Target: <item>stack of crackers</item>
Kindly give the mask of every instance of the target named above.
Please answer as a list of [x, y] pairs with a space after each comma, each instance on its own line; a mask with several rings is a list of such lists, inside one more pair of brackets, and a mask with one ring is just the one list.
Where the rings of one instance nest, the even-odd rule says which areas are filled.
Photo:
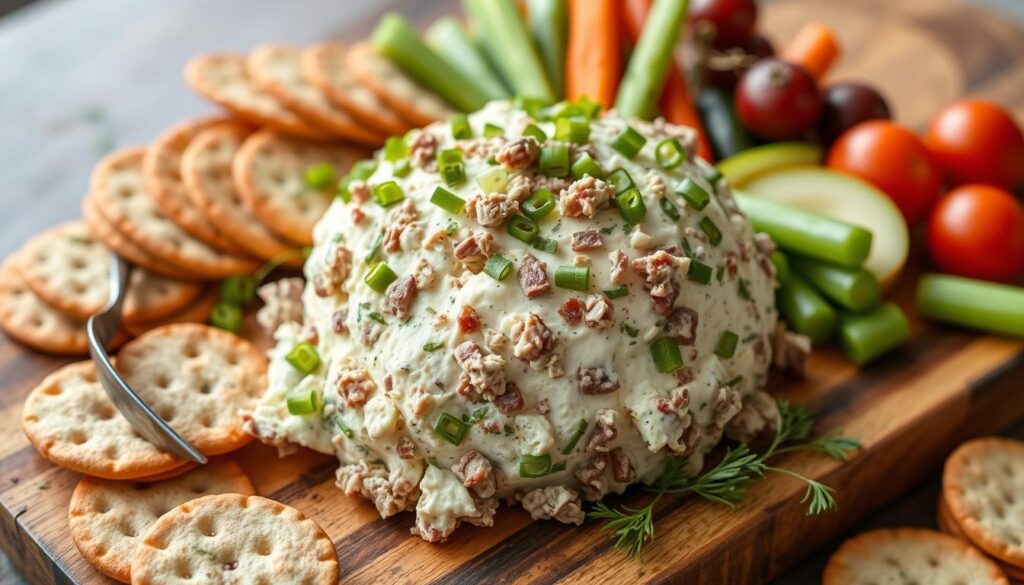
[[993, 584], [1024, 583], [1024, 443], [1009, 439], [990, 437], [968, 441], [955, 450], [947, 460], [944, 470], [937, 519], [941, 532], [913, 528], [876, 530], [862, 534], [844, 543], [831, 558], [824, 573], [823, 585], [847, 585], [856, 583]]

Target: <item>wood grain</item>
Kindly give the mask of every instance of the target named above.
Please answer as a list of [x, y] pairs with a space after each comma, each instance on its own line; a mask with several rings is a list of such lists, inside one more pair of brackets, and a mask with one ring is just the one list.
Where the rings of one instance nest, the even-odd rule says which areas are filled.
[[[775, 393], [810, 406], [817, 414], [820, 433], [840, 428], [864, 442], [866, 448], [846, 464], [811, 455], [791, 456], [780, 463], [839, 488], [837, 513], [808, 519], [801, 503], [802, 484], [775, 474], [755, 486], [735, 511], [688, 498], [668, 498], [658, 507], [657, 537], [641, 565], [613, 550], [594, 522], [574, 529], [548, 522], [533, 522], [519, 509], [501, 510], [492, 529], [461, 528], [445, 546], [430, 545], [408, 534], [413, 521], [409, 513], [382, 522], [368, 502], [343, 496], [333, 485], [335, 461], [307, 451], [277, 462], [271, 449], [254, 444], [236, 455], [262, 494], [290, 503], [321, 523], [337, 545], [345, 583], [485, 582], [564, 583], [622, 582], [753, 583], [765, 581], [938, 468], [945, 455], [965, 437], [995, 432], [1024, 417], [1024, 343], [924, 325], [911, 314], [914, 340], [906, 348], [859, 372], [832, 348], [814, 354], [807, 380], [773, 379]], [[389, 2], [345, 4], [343, 16], [336, 0], [293, 3], [200, 0], [96, 3], [79, 0], [62, 3], [60, 14], [28, 11], [18, 30], [0, 34], [0, 54], [34, 47], [23, 59], [0, 60], [0, 89], [6, 97], [0, 115], [13, 133], [0, 147], [15, 162], [11, 183], [36, 196], [28, 207], [23, 196], [0, 199], [0, 214], [18, 220], [0, 235], [0, 250], [10, 251], [32, 232], [73, 214], [94, 157], [84, 155], [104, 123], [115, 141], [149, 141], [163, 126], [205, 110], [180, 83], [180, 66], [191, 53], [219, 49], [245, 49], [262, 41], [303, 42], [326, 38], [359, 39]], [[846, 50], [833, 78], [865, 78], [885, 90], [901, 120], [919, 128], [941, 104], [965, 93], [987, 95], [1024, 114], [1024, 34], [1003, 19], [947, 0], [776, 0], [763, 7], [763, 27], [780, 45], [811, 17], [836, 25]], [[33, 385], [63, 362], [35, 354], [0, 339], [0, 543], [32, 583], [107, 583], [76, 552], [67, 532], [66, 510], [77, 476], [43, 461], [20, 434], [20, 402]], [[408, 16], [422, 23], [455, 4], [401, 4]], [[915, 274], [925, 263], [915, 256], [911, 273], [892, 294], [908, 308]], [[92, 104], [99, 104], [106, 117], [74, 118]], [[41, 68], [62, 73], [43, 84], [33, 72]], [[616, 500], [629, 504], [645, 500], [636, 489]], [[52, 46], [27, 41], [26, 36], [45, 32]], [[30, 123], [15, 123], [30, 109], [44, 113]], [[111, 23], [135, 23], [132, 30], [110, 30]], [[76, 54], [86, 38], [93, 40], [89, 50]], [[342, 31], [332, 23], [351, 23]]]

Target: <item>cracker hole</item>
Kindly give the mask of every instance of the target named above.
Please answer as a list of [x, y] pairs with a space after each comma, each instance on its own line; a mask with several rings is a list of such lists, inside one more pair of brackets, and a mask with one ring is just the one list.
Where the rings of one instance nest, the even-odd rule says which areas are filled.
[[158, 388], [163, 389], [167, 389], [170, 385], [171, 381], [169, 377], [165, 374], [159, 374], [155, 379], [154, 383]]
[[115, 416], [116, 412], [114, 407], [108, 404], [104, 404], [94, 408], [94, 414], [101, 420], [110, 420]]
[[211, 394], [213, 390], [213, 386], [211, 382], [204, 380], [200, 385], [199, 390], [200, 394], [207, 395]]
[[254, 548], [256, 553], [261, 556], [269, 556], [272, 551], [272, 546], [269, 540], [264, 537], [262, 537], [255, 543]]
[[930, 567], [936, 568], [939, 567], [940, 563], [938, 559], [934, 557], [928, 557], [927, 556], [926, 561]]
[[30, 318], [30, 323], [33, 327], [38, 328], [43, 327], [44, 321], [42, 317], [38, 315], [33, 315], [31, 319]]
[[104, 499], [99, 499], [94, 502], [93, 507], [94, 511], [99, 514], [104, 514], [110, 511], [110, 507], [108, 502]]
[[203, 483], [192, 484], [191, 491], [195, 494], [206, 494], [210, 489], [210, 485]]
[[78, 270], [86, 268], [88, 264], [83, 258], [79, 257], [73, 257], [70, 262], [72, 268]]
[[173, 406], [168, 405], [166, 406], [158, 407], [157, 413], [164, 421], [169, 422], [175, 417], [176, 411]]
[[211, 538], [215, 537], [217, 533], [211, 516], [202, 516], [196, 520], [195, 525], [196, 529], [203, 535]]
[[69, 440], [76, 445], [81, 445], [88, 441], [88, 436], [82, 431], [77, 429], [72, 431], [69, 436]]
[[130, 187], [126, 185], [122, 185], [117, 191], [116, 196], [122, 199], [129, 199], [132, 195], [132, 191]]
[[122, 535], [129, 538], [134, 538], [138, 536], [138, 535], [134, 527], [130, 525], [128, 521], [126, 520], [121, 522], [119, 528]]
[[117, 445], [111, 445], [104, 449], [104, 455], [109, 458], [115, 460], [119, 458], [120, 454]]
[[197, 346], [193, 343], [189, 343], [184, 346], [182, 351], [185, 356], [189, 358], [195, 358], [199, 356], [200, 352]]
[[48, 386], [42, 390], [43, 394], [54, 396], [61, 395], [62, 391], [61, 387], [57, 386]]
[[77, 295], [82, 295], [88, 290], [87, 286], [79, 282], [77, 282], [72, 285], [72, 292]]
[[97, 557], [101, 557], [106, 555], [108, 551], [105, 547], [100, 545], [93, 548], [93, 552]]
[[213, 423], [213, 419], [212, 415], [208, 412], [204, 412], [200, 416], [199, 422], [201, 426], [206, 427], [210, 427]]
[[188, 557], [180, 557], [175, 560], [174, 569], [175, 575], [181, 579], [190, 580], [192, 579], [192, 573]]

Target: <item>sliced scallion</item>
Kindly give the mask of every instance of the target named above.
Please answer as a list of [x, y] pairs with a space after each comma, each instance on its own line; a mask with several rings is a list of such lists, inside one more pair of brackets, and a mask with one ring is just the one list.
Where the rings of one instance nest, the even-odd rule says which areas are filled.
[[393, 181], [387, 181], [374, 187], [373, 192], [374, 198], [381, 207], [387, 207], [404, 200], [404, 193], [399, 185]]
[[521, 203], [520, 208], [524, 215], [536, 222], [538, 222], [545, 218], [556, 206], [555, 198], [552, 192], [546, 189], [537, 189], [531, 196]]
[[610, 173], [606, 179], [614, 188], [614, 192], [618, 194], [622, 193], [629, 189], [634, 188], [635, 184], [629, 173], [625, 169], [619, 168]]
[[727, 330], [722, 333], [717, 342], [714, 350], [714, 354], [722, 358], [731, 358], [735, 353], [738, 341], [738, 335], [731, 331]]
[[603, 168], [589, 154], [585, 153], [572, 164], [571, 169], [572, 176], [577, 180], [582, 179], [586, 174], [598, 179], [604, 179], [607, 175]]
[[437, 422], [434, 428], [435, 433], [453, 445], [458, 445], [462, 442], [470, 427], [460, 419], [448, 413], [442, 413]]
[[534, 124], [529, 124], [522, 132], [523, 136], [533, 137], [540, 144], [544, 144], [547, 140], [547, 135], [541, 128]]
[[710, 283], [713, 273], [713, 269], [708, 265], [691, 258], [690, 264], [687, 273], [687, 279], [691, 281], [706, 285]]
[[464, 163], [458, 162], [460, 163], [454, 163], [447, 166], [439, 167], [439, 172], [445, 184], [450, 187], [453, 187], [458, 185], [465, 181], [466, 176]]
[[653, 360], [659, 372], [666, 373], [671, 373], [683, 365], [682, 358], [677, 341], [674, 337], [664, 336], [655, 339], [650, 345], [650, 349]]
[[523, 455], [520, 460], [519, 471], [521, 477], [526, 478], [539, 478], [547, 475], [551, 472], [552, 462], [549, 454], [539, 455], [540, 456], [528, 455]]
[[541, 149], [539, 168], [541, 173], [547, 176], [552, 176], [563, 177], [567, 175], [570, 169], [569, 160], [569, 153], [568, 146], [564, 144], [552, 144]]
[[659, 206], [665, 215], [671, 219], [677, 221], [681, 217], [679, 212], [675, 205], [665, 197], [661, 197], [659, 200]]
[[354, 434], [351, 428], [341, 420], [340, 416], [335, 416], [335, 424], [344, 435], [348, 438], [353, 438]]
[[655, 156], [657, 164], [664, 169], [672, 169], [680, 165], [686, 157], [686, 151], [676, 139], [672, 138], [666, 138], [658, 143], [655, 149]]
[[484, 273], [499, 281], [503, 280], [508, 277], [512, 270], [513, 266], [512, 262], [505, 258], [499, 255], [492, 255], [486, 262], [483, 269]]
[[215, 304], [210, 312], [209, 321], [212, 326], [220, 329], [234, 333], [238, 332], [241, 326], [243, 319], [243, 311], [241, 305], [224, 301]]
[[485, 123], [483, 134], [485, 138], [491, 138], [501, 136], [504, 134], [504, 130], [502, 127], [489, 123]]
[[610, 289], [606, 289], [602, 291], [608, 299], [615, 299], [627, 296], [629, 294], [629, 290], [628, 286], [623, 284]]
[[705, 216], [699, 223], [700, 228], [708, 238], [709, 243], [713, 246], [717, 246], [722, 240], [722, 233], [720, 230], [710, 217]]
[[463, 199], [457, 196], [453, 193], [439, 186], [435, 188], [431, 197], [430, 202], [453, 215], [457, 215], [461, 213], [466, 203]]
[[536, 238], [539, 232], [537, 224], [527, 217], [516, 215], [510, 218], [507, 225], [507, 230], [510, 235], [523, 242], [529, 244]]
[[319, 163], [307, 167], [304, 172], [304, 178], [305, 182], [310, 188], [320, 190], [325, 189], [335, 181], [335, 167], [330, 163]]
[[646, 142], [646, 138], [628, 125], [616, 136], [611, 145], [611, 147], [627, 158], [632, 159], [640, 152]]
[[293, 390], [286, 395], [286, 403], [289, 413], [293, 415], [308, 415], [319, 411], [322, 405], [322, 399], [317, 391], [313, 389], [307, 390]]
[[311, 344], [307, 342], [300, 342], [293, 347], [285, 357], [286, 361], [299, 372], [305, 375], [309, 374], [316, 370], [320, 363], [320, 357], [315, 347]]
[[406, 142], [403, 137], [393, 136], [386, 139], [383, 150], [385, 160], [394, 163], [409, 156], [409, 150]]
[[374, 241], [372, 245], [370, 250], [364, 260], [364, 264], [368, 265], [373, 262], [380, 249], [382, 245], [384, 233], [383, 231], [380, 231]]
[[386, 263], [382, 261], [377, 263], [365, 276], [364, 281], [370, 288], [379, 293], [383, 294], [391, 283], [398, 278], [398, 277]]
[[583, 117], [563, 117], [556, 120], [555, 139], [563, 141], [570, 142], [574, 144], [585, 144], [588, 142], [590, 133], [590, 124], [589, 120]]
[[575, 448], [585, 433], [588, 427], [588, 422], [584, 419], [580, 419], [577, 423], [569, 440], [561, 450], [562, 455], [569, 455]]
[[478, 185], [484, 193], [503, 193], [507, 187], [508, 181], [508, 173], [503, 166], [492, 166], [478, 175], [477, 174], [476, 181]]
[[468, 117], [465, 113], [457, 113], [451, 116], [450, 122], [452, 137], [457, 140], [462, 139], [468, 139], [473, 137], [472, 129], [469, 122]]
[[394, 163], [392, 173], [395, 177], [402, 178], [406, 177], [411, 172], [412, 168], [411, 162], [407, 157]]
[[348, 186], [355, 181], [363, 181], [372, 176], [376, 169], [376, 162], [371, 159], [359, 161], [353, 164], [347, 175], [340, 180], [338, 187], [338, 197], [347, 203], [351, 202], [351, 195], [348, 190]]
[[457, 148], [449, 148], [438, 151], [436, 155], [436, 160], [439, 167], [442, 167], [458, 163], [462, 163], [464, 159], [461, 151]]
[[535, 249], [551, 254], [555, 254], [557, 250], [557, 241], [541, 237], [536, 237], [531, 244]]
[[686, 201], [689, 206], [696, 210], [702, 210], [706, 207], [710, 200], [710, 196], [706, 191], [690, 178], [686, 178], [676, 187], [676, 193]]
[[589, 290], [590, 280], [590, 269], [586, 266], [560, 266], [556, 268], [554, 281], [557, 286], [563, 288], [585, 292]]
[[631, 224], [638, 224], [644, 219], [646, 212], [646, 207], [644, 203], [643, 198], [639, 190], [635, 188], [631, 188], [615, 196], [615, 204], [624, 220]]

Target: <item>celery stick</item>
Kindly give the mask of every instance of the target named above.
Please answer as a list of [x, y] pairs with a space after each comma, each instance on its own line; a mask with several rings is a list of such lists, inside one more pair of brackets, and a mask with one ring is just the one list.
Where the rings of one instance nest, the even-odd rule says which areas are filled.
[[770, 258], [775, 267], [776, 272], [775, 277], [776, 281], [780, 284], [784, 284], [788, 279], [791, 271], [790, 264], [786, 255], [780, 251], [777, 250], [771, 254]]
[[903, 312], [895, 303], [886, 302], [864, 313], [844, 312], [841, 317], [840, 338], [846, 357], [856, 365], [862, 366], [906, 342], [909, 337], [909, 324]]
[[556, 99], [560, 99], [564, 94], [565, 67], [567, 36], [567, 0], [527, 0], [528, 24]]
[[792, 267], [824, 295], [841, 306], [852, 311], [863, 311], [874, 306], [879, 302], [881, 291], [876, 277], [870, 272], [861, 268], [850, 268], [835, 265], [809, 258], [794, 255], [790, 258]]
[[488, 54], [495, 63], [502, 75], [511, 85], [518, 96], [538, 98], [550, 102], [554, 102], [554, 96], [547, 78], [542, 64], [513, 0], [462, 0], [463, 5], [478, 38], [484, 39]]
[[919, 280], [917, 292], [917, 311], [923, 316], [935, 320], [971, 328], [1018, 337], [1024, 337], [1024, 288], [941, 274], [926, 274]]
[[478, 89], [421, 42], [415, 30], [397, 13], [390, 13], [382, 17], [372, 35], [372, 41], [376, 49], [423, 86], [433, 91], [456, 107], [464, 111], [476, 111], [488, 102], [487, 96]]
[[741, 209], [750, 219], [756, 230], [768, 233], [781, 248], [810, 257], [847, 267], [859, 267], [867, 257], [871, 249], [872, 233], [866, 229], [841, 222], [828, 217], [791, 206], [784, 205], [762, 198], [736, 193], [735, 198]]
[[511, 95], [493, 71], [475, 44], [455, 18], [451, 17], [442, 17], [434, 22], [426, 31], [425, 38], [432, 49], [445, 61], [462, 75], [490, 100], [506, 99]]
[[835, 310], [801, 277], [792, 272], [787, 282], [778, 289], [776, 294], [777, 306], [793, 330], [809, 336], [812, 342], [819, 343], [829, 340], [835, 333], [838, 321], [838, 316]]
[[651, 118], [655, 110], [655, 104], [662, 90], [668, 69], [673, 58], [673, 50], [681, 31], [684, 17], [687, 13], [687, 0], [655, 0], [650, 9], [640, 36], [635, 47], [620, 85], [616, 99], [615, 106], [621, 116], [647, 119]]

